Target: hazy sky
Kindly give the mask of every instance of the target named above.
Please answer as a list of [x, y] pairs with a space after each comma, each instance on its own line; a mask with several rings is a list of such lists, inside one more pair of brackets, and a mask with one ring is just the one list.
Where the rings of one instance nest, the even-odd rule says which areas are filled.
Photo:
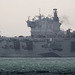
[[58, 10], [58, 15], [62, 21], [63, 19], [64, 21], [64, 23], [63, 23], [61, 28], [66, 29], [68, 29], [68, 27], [74, 30], [75, 30], [75, 0], [0, 0], [0, 27], [1, 35], [6, 36], [17, 36], [21, 35], [25, 36], [30, 35], [30, 28], [28, 28], [26, 23], [28, 16], [34, 17], [35, 16], [39, 14], [39, 7], [41, 10], [41, 14], [44, 14], [45, 16], [49, 15], [53, 15], [53, 8], [57, 8]]

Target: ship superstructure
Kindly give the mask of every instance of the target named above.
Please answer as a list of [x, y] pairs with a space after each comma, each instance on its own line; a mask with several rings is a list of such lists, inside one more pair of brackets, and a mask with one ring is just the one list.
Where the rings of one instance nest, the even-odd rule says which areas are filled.
[[54, 16], [52, 18], [46, 17], [46, 18], [40, 14], [39, 15], [39, 16], [33, 18], [33, 19], [31, 22], [28, 18], [27, 24], [29, 25], [27, 26], [31, 28], [31, 37], [37, 37], [41, 38], [39, 37], [43, 38], [41, 37], [47, 38], [51, 38], [56, 37], [54, 36], [60, 33], [60, 28], [61, 22], [60, 24], [59, 19], [57, 15], [57, 9], [53, 9], [54, 11]]
[[31, 30], [31, 36], [27, 37], [22, 36], [16, 37], [8, 37], [0, 36], [0, 57], [74, 57], [75, 55], [75, 31], [71, 32], [70, 31], [71, 29], [66, 30], [68, 31], [63, 31], [60, 29], [61, 23], [59, 18], [57, 14], [57, 9], [53, 9], [54, 15], [53, 17], [44, 17], [43, 15], [39, 14], [39, 16], [34, 17], [31, 21], [28, 17], [27, 24], [29, 28], [30, 26]]

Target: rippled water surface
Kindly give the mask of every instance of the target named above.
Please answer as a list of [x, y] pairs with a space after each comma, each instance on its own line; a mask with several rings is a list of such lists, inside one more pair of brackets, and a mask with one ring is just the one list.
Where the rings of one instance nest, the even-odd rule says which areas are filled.
[[71, 58], [73, 57], [69, 58], [0, 58], [0, 72], [1, 74], [0, 75], [3, 74], [1, 75], [6, 75], [4, 74], [9, 75], [51, 75], [49, 74], [54, 75], [65, 75], [63, 74], [68, 75], [75, 75], [75, 58]]

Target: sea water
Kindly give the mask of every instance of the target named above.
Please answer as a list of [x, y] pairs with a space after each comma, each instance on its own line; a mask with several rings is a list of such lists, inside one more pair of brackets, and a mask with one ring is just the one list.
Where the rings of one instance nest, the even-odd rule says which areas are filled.
[[65, 58], [0, 58], [0, 75], [75, 75], [75, 58], [69, 57]]

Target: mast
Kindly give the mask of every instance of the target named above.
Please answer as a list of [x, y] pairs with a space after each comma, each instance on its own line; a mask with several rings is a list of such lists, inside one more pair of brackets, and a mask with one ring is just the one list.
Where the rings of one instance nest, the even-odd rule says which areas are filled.
[[54, 10], [54, 15], [53, 20], [55, 21], [59, 21], [59, 19], [57, 15], [57, 9], [56, 8], [52, 10]]
[[1, 30], [0, 32], [0, 38], [1, 36]]
[[39, 9], [39, 17], [40, 15], [40, 7]]
[[41, 19], [41, 16], [42, 18], [40, 11], [40, 7], [39, 9], [39, 14], [38, 18]]

